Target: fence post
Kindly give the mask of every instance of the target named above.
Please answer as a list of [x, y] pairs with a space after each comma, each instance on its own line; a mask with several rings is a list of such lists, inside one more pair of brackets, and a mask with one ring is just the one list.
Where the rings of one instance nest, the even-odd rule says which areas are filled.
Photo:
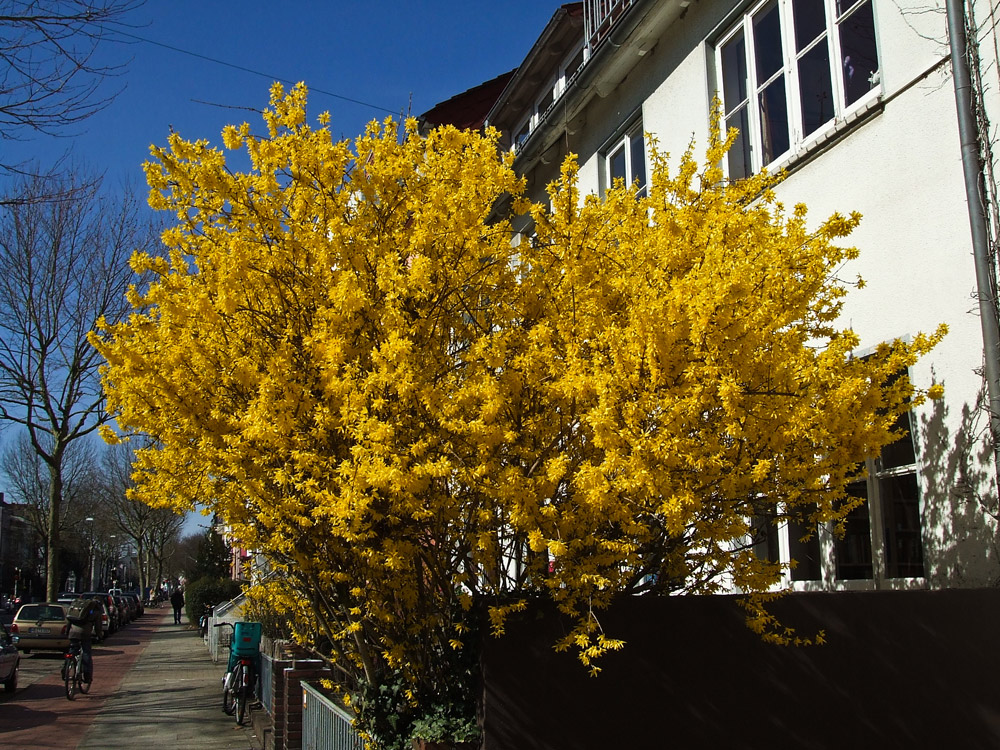
[[[331, 671], [319, 660], [295, 660], [290, 668], [286, 668], [282, 671], [284, 687], [283, 705], [285, 711], [283, 721], [283, 750], [301, 750], [302, 744], [302, 693], [301, 680], [306, 679], [321, 679], [331, 677]], [[275, 732], [277, 732], [277, 717], [275, 717]]]
[[302, 740], [303, 750], [363, 750], [364, 746], [359, 734], [353, 726], [353, 717], [331, 696], [317, 684], [312, 681], [302, 681], [303, 701], [303, 731]]

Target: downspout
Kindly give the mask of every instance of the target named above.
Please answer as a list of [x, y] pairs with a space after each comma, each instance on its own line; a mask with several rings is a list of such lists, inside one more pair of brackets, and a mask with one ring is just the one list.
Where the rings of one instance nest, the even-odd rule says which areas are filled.
[[972, 88], [967, 58], [968, 48], [966, 30], [964, 0], [946, 0], [948, 27], [965, 185], [971, 228], [985, 360], [985, 371], [990, 419], [990, 428], [998, 493], [1000, 493], [1000, 328], [995, 290], [991, 281], [991, 266], [977, 128], [972, 109]]

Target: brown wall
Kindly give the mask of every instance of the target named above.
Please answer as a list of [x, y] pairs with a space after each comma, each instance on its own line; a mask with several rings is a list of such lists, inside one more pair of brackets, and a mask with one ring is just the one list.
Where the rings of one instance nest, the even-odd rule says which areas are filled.
[[828, 644], [816, 647], [781, 647], [764, 644], [744, 626], [744, 614], [732, 597], [631, 598], [598, 615], [608, 636], [626, 639], [625, 650], [601, 658], [602, 673], [593, 679], [569, 653], [554, 653], [552, 643], [565, 629], [565, 620], [539, 607], [513, 621], [502, 638], [487, 637], [483, 649], [485, 750], [567, 750], [599, 748], [742, 748], [933, 747], [1000, 748], [1000, 651], [997, 646], [1000, 617], [1000, 590], [968, 590], [792, 594], [775, 605], [784, 622], [807, 634], [825, 628]]

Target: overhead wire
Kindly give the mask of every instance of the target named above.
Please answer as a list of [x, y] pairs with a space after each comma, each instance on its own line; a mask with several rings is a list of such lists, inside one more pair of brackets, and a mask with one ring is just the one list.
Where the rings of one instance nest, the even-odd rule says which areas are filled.
[[[213, 63], [283, 83], [293, 85], [297, 82], [240, 65], [144, 37], [117, 28], [111, 29], [104, 28], [110, 33], [124, 36], [134, 40], [156, 46]], [[309, 86], [309, 91], [331, 97], [365, 107], [395, 115], [399, 115], [401, 110], [393, 110], [385, 107], [321, 89], [313, 86]]]

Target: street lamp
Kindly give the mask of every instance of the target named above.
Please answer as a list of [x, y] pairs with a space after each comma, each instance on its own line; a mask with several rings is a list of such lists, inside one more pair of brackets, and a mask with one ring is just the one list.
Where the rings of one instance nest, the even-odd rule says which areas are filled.
[[118, 537], [114, 534], [109, 535], [110, 544], [110, 548], [108, 564], [108, 575], [109, 581], [105, 582], [111, 587], [115, 587], [118, 585], [115, 581], [117, 573], [118, 549], [116, 539]]
[[94, 517], [87, 517], [84, 519], [88, 526], [89, 557], [90, 573], [90, 584], [89, 591], [95, 591], [95, 554], [93, 525]]

